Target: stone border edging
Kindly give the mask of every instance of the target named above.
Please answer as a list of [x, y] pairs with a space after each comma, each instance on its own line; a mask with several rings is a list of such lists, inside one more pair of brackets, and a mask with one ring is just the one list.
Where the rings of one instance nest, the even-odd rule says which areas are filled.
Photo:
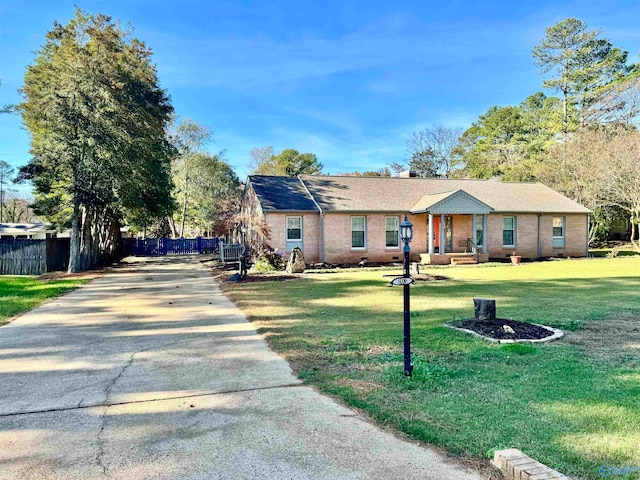
[[495, 452], [494, 457], [491, 463], [501, 471], [507, 480], [570, 480], [568, 477], [544, 465], [528, 456], [518, 449], [512, 448], [511, 449], [499, 450]]
[[449, 324], [445, 324], [443, 326], [467, 333], [493, 343], [505, 344], [514, 343], [544, 343], [554, 341], [564, 337], [564, 333], [562, 330], [539, 324], [532, 324], [553, 332], [553, 335], [540, 339], [497, 339], [483, 335], [471, 330], [462, 328]]

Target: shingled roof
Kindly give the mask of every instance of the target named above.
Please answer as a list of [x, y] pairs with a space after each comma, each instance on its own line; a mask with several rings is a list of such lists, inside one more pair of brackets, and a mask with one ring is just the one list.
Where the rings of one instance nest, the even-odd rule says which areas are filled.
[[546, 186], [540, 183], [518, 183], [471, 179], [442, 179], [383, 177], [363, 177], [303, 175], [298, 178], [285, 177], [251, 176], [250, 179], [255, 188], [256, 184], [254, 178], [258, 179], [262, 190], [258, 195], [264, 210], [308, 210], [317, 211], [313, 200], [326, 212], [408, 212], [426, 195], [438, 196], [459, 190], [465, 192], [490, 207], [496, 212], [547, 213], [590, 213], [588, 209]]
[[295, 177], [273, 176], [251, 175], [248, 182], [253, 188], [261, 204], [263, 211], [311, 211], [318, 212], [318, 209], [299, 178]]

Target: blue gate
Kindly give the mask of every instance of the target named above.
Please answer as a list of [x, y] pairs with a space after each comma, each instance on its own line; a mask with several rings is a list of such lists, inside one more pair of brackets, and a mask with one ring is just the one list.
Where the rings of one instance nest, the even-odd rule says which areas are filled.
[[147, 256], [178, 255], [210, 253], [219, 253], [220, 240], [217, 238], [202, 238], [204, 237], [172, 239], [164, 237], [162, 238], [132, 239], [131, 250], [132, 255]]

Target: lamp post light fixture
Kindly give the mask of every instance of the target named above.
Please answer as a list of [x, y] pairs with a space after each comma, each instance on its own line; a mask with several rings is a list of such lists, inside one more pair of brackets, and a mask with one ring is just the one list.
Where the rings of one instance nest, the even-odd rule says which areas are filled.
[[[403, 285], [404, 291], [404, 376], [411, 376], [413, 368], [411, 363], [410, 342], [410, 284], [408, 282]], [[410, 250], [409, 243], [411, 242], [413, 234], [413, 226], [405, 215], [404, 221], [400, 225], [400, 238], [404, 244], [404, 278], [410, 278]]]

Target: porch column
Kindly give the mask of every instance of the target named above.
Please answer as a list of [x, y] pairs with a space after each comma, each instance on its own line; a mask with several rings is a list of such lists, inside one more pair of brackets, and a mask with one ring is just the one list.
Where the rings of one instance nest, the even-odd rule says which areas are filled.
[[434, 252], [434, 233], [433, 214], [429, 212], [429, 218], [428, 223], [429, 221], [428, 242], [428, 254], [433, 256]]
[[487, 219], [487, 215], [483, 213], [483, 246], [482, 250], [484, 254], [488, 254], [488, 242]]
[[445, 229], [445, 215], [441, 213], [440, 218], [440, 241], [439, 254], [441, 255], [445, 255], [446, 246]]
[[473, 214], [472, 217], [472, 237], [471, 237], [474, 244], [475, 245], [477, 246], [477, 214]]

